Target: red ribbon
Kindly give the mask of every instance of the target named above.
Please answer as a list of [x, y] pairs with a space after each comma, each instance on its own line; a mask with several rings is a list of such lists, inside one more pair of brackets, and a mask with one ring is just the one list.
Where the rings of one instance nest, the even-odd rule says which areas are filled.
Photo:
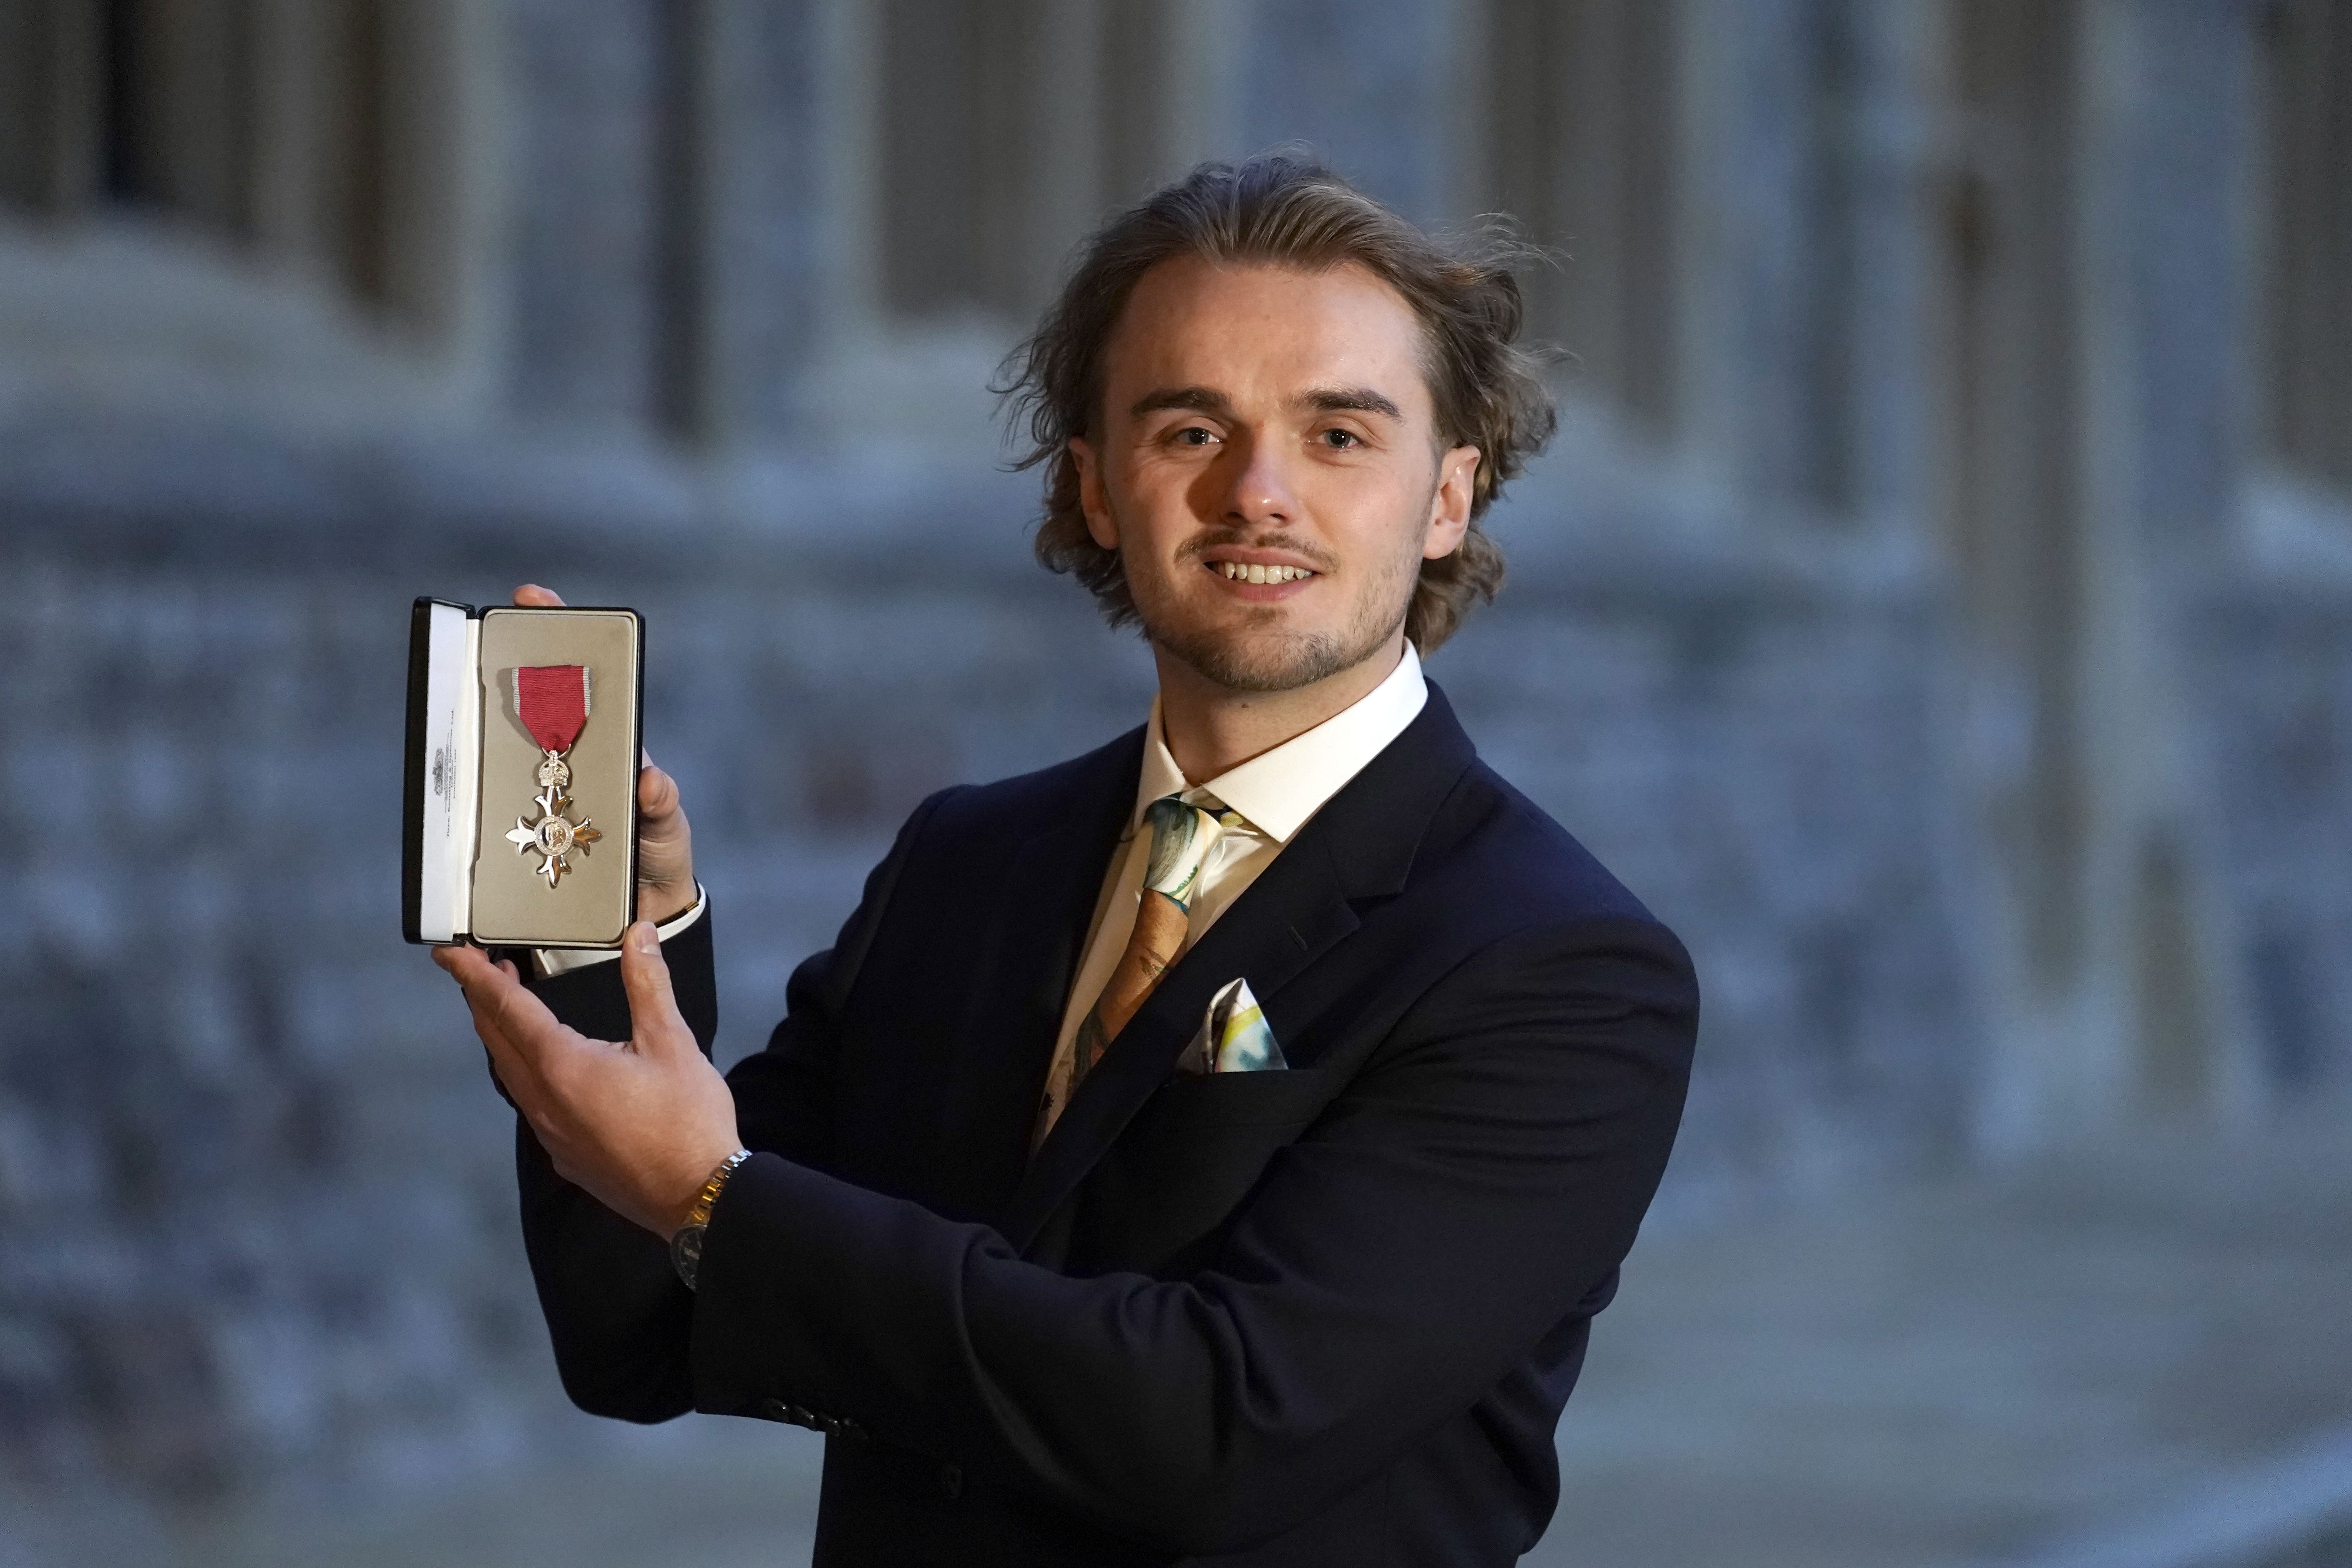
[[516, 673], [518, 713], [522, 724], [543, 751], [561, 753], [570, 749], [583, 726], [588, 710], [585, 667], [576, 666], [519, 668]]

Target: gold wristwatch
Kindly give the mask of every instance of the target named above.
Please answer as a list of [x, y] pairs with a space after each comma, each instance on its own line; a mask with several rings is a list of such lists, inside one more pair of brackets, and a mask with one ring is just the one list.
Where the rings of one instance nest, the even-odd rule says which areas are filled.
[[715, 1169], [698, 1193], [684, 1226], [671, 1237], [670, 1249], [674, 1268], [689, 1290], [695, 1289], [705, 1234], [716, 1202], [726, 1182], [737, 1167], [752, 1156], [750, 1150], [739, 1148]]

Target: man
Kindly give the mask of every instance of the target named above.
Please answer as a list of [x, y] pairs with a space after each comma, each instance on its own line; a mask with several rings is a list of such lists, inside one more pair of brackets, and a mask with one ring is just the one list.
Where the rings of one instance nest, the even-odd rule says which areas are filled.
[[1022, 360], [1017, 387], [1050, 478], [1038, 548], [1148, 638], [1160, 689], [1147, 727], [1042, 773], [935, 795], [908, 821], [834, 947], [800, 968], [772, 1044], [721, 1079], [705, 1059], [715, 1011], [709, 942], [674, 784], [646, 769], [643, 912], [623, 956], [531, 983], [471, 948], [441, 949], [523, 1121], [518, 1143], [528, 1247], [567, 1391], [588, 1411], [651, 1422], [695, 1409], [801, 1422], [829, 1433], [816, 1553], [819, 1563], [1509, 1563], [1541, 1534], [1558, 1497], [1552, 1429], [1670, 1149], [1686, 1079], [1697, 997], [1681, 945], [1568, 836], [1481, 763], [1418, 659], [1501, 574], [1476, 516], [1550, 428], [1550, 405], [1517, 350], [1517, 290], [1499, 262], [1451, 253], [1319, 168], [1279, 156], [1201, 169], [1107, 226]]

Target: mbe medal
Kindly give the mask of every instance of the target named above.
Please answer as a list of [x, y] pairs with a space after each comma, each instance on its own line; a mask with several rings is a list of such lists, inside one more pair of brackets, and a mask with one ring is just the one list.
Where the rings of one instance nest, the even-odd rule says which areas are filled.
[[553, 890], [562, 874], [572, 868], [568, 858], [575, 850], [583, 856], [603, 836], [584, 818], [575, 824], [567, 816], [572, 804], [565, 793], [572, 779], [565, 755], [575, 742], [589, 712], [588, 670], [583, 666], [520, 668], [515, 672], [518, 717], [543, 753], [535, 774], [541, 788], [533, 802], [540, 814], [535, 823], [519, 816], [516, 826], [504, 837], [517, 845], [517, 854], [534, 850], [542, 858], [537, 870]]

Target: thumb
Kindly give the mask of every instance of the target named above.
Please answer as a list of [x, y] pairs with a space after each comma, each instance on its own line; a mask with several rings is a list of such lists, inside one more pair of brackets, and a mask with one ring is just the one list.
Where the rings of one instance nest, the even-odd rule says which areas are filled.
[[631, 1011], [634, 1045], [642, 1052], [697, 1047], [675, 999], [669, 970], [660, 951], [656, 929], [650, 921], [638, 921], [628, 930], [620, 960], [621, 973]]
[[676, 813], [679, 803], [679, 793], [675, 779], [647, 759], [642, 763], [638, 782], [638, 795], [641, 817], [646, 826], [666, 825], [667, 819]]

